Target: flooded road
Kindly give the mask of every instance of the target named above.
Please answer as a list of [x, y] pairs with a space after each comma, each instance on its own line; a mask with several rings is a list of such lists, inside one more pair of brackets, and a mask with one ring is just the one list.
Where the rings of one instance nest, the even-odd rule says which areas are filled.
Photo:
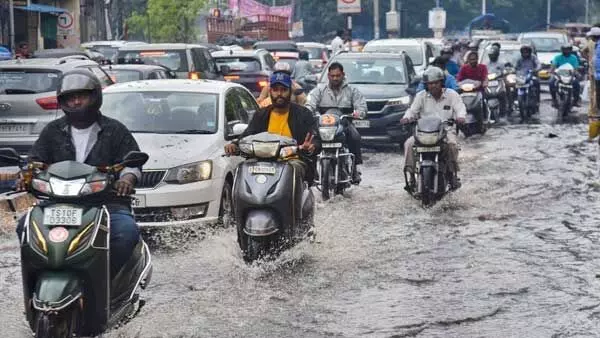
[[[246, 266], [242, 260], [232, 230], [219, 230], [204, 239], [175, 250], [155, 253], [153, 282], [144, 294], [147, 303], [138, 316], [124, 327], [110, 332], [107, 337], [535, 337], [597, 337], [600, 330], [600, 240], [598, 209], [599, 186], [596, 163], [597, 143], [586, 143], [587, 124], [551, 125], [553, 111], [545, 104], [541, 119], [544, 124], [507, 126], [493, 129], [484, 136], [461, 141], [461, 163], [463, 187], [426, 211], [403, 190], [404, 183], [401, 174], [402, 155], [392, 153], [367, 153], [363, 172], [363, 184], [348, 195], [317, 205], [317, 243], [303, 243], [274, 262], [260, 266]], [[3, 337], [31, 337], [23, 317], [19, 261], [14, 238], [5, 237], [0, 240], [0, 330]]]

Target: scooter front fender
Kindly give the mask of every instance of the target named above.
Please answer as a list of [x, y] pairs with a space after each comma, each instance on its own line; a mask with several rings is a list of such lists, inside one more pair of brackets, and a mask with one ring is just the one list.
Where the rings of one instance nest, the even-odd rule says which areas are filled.
[[61, 271], [43, 271], [38, 277], [33, 298], [33, 306], [36, 310], [45, 312], [48, 311], [59, 311], [67, 307], [82, 297], [83, 291], [82, 285], [79, 278], [71, 272]]
[[243, 231], [246, 235], [256, 237], [263, 237], [268, 236], [274, 234], [278, 232], [280, 228], [277, 215], [274, 211], [266, 209], [260, 209], [258, 210], [252, 210], [248, 212], [245, 222]]

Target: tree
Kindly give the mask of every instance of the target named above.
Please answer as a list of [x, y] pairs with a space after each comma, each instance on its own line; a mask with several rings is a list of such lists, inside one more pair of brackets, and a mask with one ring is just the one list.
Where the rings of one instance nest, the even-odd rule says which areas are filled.
[[148, 41], [157, 42], [183, 42], [188, 43], [196, 41], [196, 22], [201, 10], [206, 7], [208, 0], [148, 0], [146, 10], [143, 14], [135, 11], [127, 21], [131, 34], [142, 33]]

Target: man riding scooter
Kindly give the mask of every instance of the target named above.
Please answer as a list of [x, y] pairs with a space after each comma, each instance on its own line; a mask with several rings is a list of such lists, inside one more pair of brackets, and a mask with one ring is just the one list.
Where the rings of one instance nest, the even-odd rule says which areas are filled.
[[[523, 44], [520, 49], [521, 57], [517, 59], [515, 67], [517, 74], [526, 73], [531, 70], [534, 75], [541, 69], [541, 64], [537, 58], [533, 53], [533, 47], [528, 44]], [[539, 107], [541, 91], [539, 79], [535, 76], [533, 78], [534, 87], [536, 88], [536, 102]]]
[[[436, 67], [429, 67], [424, 73], [423, 80], [427, 85], [427, 90], [417, 94], [411, 106], [400, 121], [403, 125], [417, 120], [418, 118], [430, 116], [439, 116], [444, 122], [453, 119], [459, 124], [464, 123], [467, 112], [464, 104], [458, 93], [452, 89], [444, 88], [444, 72], [440, 69]], [[448, 128], [447, 137], [443, 151], [446, 158], [444, 161], [450, 173], [453, 173], [450, 183], [452, 190], [460, 188], [460, 181], [457, 175], [459, 170], [458, 163], [458, 147], [456, 137], [456, 133], [454, 128]], [[415, 160], [413, 154], [413, 147], [416, 142], [413, 135], [404, 144], [405, 171], [414, 174], [415, 168]], [[410, 175], [413, 179], [415, 175]]]
[[449, 46], [445, 46], [441, 51], [440, 57], [441, 57], [446, 61], [445, 68], [448, 73], [454, 77], [458, 74], [460, 68], [459, 64], [455, 61], [455, 57], [454, 59], [455, 53], [453, 47]]
[[[573, 53], [573, 49], [571, 43], [567, 43], [561, 46], [561, 54], [556, 55], [553, 59], [551, 63], [553, 73], [560, 67], [565, 64], [570, 64], [576, 70], [580, 68], [579, 60], [576, 54]], [[580, 107], [580, 82], [576, 72], [573, 81], [573, 106]], [[549, 85], [552, 98], [552, 106], [556, 108], [558, 107], [557, 92], [557, 85], [558, 79], [554, 75], [550, 81]]]
[[498, 82], [503, 81], [502, 77], [506, 66], [499, 61], [500, 51], [499, 47], [496, 46], [500, 44], [494, 43], [489, 49], [488, 53], [489, 61], [486, 65], [488, 69], [488, 80], [495, 81], [495, 86], [494, 83], [490, 84], [487, 93], [489, 97], [487, 98], [497, 98], [499, 102], [500, 112], [500, 116], [505, 116], [507, 109], [508, 109], [507, 102], [506, 92], [504, 88], [503, 82]]
[[[359, 90], [346, 83], [344, 69], [343, 65], [337, 62], [333, 62], [329, 67], [328, 72], [328, 83], [324, 85], [320, 85], [310, 92], [307, 102], [306, 107], [314, 113], [318, 112], [319, 108], [349, 108], [354, 110], [354, 118], [366, 118], [368, 109], [365, 99]], [[361, 136], [352, 123], [347, 126], [347, 139], [348, 149], [354, 154], [356, 166], [362, 164], [361, 141]], [[361, 182], [360, 171], [355, 167], [353, 173], [352, 183], [357, 184]]]

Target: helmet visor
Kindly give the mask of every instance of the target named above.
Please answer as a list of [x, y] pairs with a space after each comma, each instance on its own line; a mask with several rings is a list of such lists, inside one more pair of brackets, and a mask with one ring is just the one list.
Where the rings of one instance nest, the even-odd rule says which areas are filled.
[[60, 92], [63, 93], [81, 91], [91, 91], [96, 89], [96, 83], [92, 77], [83, 74], [79, 74], [75, 73], [76, 74], [68, 74], [63, 77], [61, 83], [60, 88]]

